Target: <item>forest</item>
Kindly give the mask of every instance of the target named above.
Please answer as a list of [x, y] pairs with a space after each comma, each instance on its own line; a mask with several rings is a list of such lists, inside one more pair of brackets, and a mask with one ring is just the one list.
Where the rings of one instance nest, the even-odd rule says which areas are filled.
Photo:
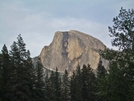
[[18, 35], [17, 40], [13, 42], [9, 51], [5, 44], [1, 50], [0, 57], [0, 101], [134, 101], [134, 9], [127, 9], [121, 8], [118, 16], [113, 19], [113, 27], [108, 27], [112, 40], [111, 44], [119, 49], [118, 50], [108, 49], [108, 48], [104, 51], [100, 51], [101, 56], [109, 61], [109, 68], [107, 69], [102, 65], [102, 61], [99, 62], [98, 67], [95, 71], [90, 67], [90, 64], [83, 64], [83, 67], [77, 66], [77, 68], [70, 77], [67, 70], [63, 73], [62, 77], [57, 68], [55, 68], [55, 73], [53, 70], [50, 75], [44, 74], [42, 66], [39, 58], [36, 67], [32, 65], [32, 59], [30, 56], [30, 51], [26, 49], [26, 45], [21, 35]]

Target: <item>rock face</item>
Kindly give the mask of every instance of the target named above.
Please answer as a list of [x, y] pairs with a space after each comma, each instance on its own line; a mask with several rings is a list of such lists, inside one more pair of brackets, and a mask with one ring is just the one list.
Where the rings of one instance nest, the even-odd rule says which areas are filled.
[[[106, 47], [102, 42], [95, 38], [91, 36], [78, 31], [72, 30], [69, 31], [61, 32], [60, 31], [56, 32], [54, 38], [52, 42], [49, 46], [45, 46], [42, 50], [39, 56], [40, 60], [42, 64], [45, 69], [53, 70], [57, 67], [59, 72], [64, 72], [65, 69], [69, 71], [70, 72], [74, 70], [75, 70], [79, 63], [80, 67], [81, 66], [84, 64], [90, 64], [91, 68], [96, 69], [100, 59], [99, 50], [104, 50]], [[103, 64], [107, 67], [107, 63], [108, 64], [106, 60], [102, 59]]]

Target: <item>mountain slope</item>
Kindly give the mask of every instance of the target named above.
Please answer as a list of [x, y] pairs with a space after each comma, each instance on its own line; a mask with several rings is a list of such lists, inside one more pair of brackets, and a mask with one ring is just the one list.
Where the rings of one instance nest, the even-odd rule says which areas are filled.
[[[69, 71], [70, 72], [74, 70], [75, 70], [79, 63], [80, 67], [81, 66], [84, 64], [90, 64], [91, 66], [91, 68], [96, 69], [100, 59], [99, 50], [104, 50], [106, 47], [101, 41], [91, 36], [81, 32], [74, 30], [69, 30], [71, 31], [59, 32], [61, 31], [56, 32], [54, 38], [52, 42], [49, 46], [45, 46], [42, 50], [39, 56], [41, 62], [44, 68], [44, 69], [55, 70], [56, 66], [60, 72], [64, 72], [65, 69]], [[103, 59], [102, 60], [102, 61], [105, 67], [107, 67], [108, 63], [109, 62]]]

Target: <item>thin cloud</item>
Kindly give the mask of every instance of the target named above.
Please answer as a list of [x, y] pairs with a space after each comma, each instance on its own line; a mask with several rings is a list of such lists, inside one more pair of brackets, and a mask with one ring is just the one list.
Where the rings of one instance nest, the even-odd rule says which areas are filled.
[[22, 36], [24, 40], [27, 45], [27, 50], [28, 48], [31, 52], [31, 57], [39, 55], [41, 50], [45, 45], [49, 45], [52, 41], [55, 32], [58, 31], [65, 31], [74, 29], [91, 35], [101, 40], [107, 47], [111, 47], [111, 40], [108, 34], [109, 34], [107, 27], [111, 25], [112, 25], [112, 18], [116, 16], [119, 12], [121, 6], [122, 6], [127, 9], [133, 7], [134, 3], [133, 1], [127, 0], [122, 0], [116, 1], [118, 0], [108, 1], [101, 1], [97, 0], [93, 1], [85, 0], [86, 1], [78, 0], [71, 1], [67, 0], [57, 0], [57, 3], [53, 0], [47, 1], [41, 0], [40, 2], [36, 1], [27, 0], [19, 1], [10, 0], [8, 1], [0, 1], [0, 12], [1, 14], [0, 19], [2, 19], [0, 25], [0, 48], [2, 48], [3, 44], [6, 44], [9, 48], [13, 41], [17, 38], [18, 34], [22, 34]]

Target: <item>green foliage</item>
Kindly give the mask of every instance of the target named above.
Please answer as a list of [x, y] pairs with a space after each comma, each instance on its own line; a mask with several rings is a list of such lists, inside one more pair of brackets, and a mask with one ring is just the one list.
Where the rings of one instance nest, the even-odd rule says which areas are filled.
[[50, 101], [62, 101], [61, 93], [62, 95], [61, 90], [61, 80], [57, 67], [55, 73], [53, 70], [51, 73], [50, 77], [48, 77], [48, 74], [46, 75], [45, 80], [45, 100]]
[[63, 76], [63, 78], [61, 88], [61, 92], [62, 100], [64, 101], [68, 101], [70, 98], [70, 94], [69, 96], [70, 91], [69, 86], [70, 88], [70, 83], [68, 73], [66, 69]]
[[31, 63], [28, 62], [31, 62], [27, 59], [30, 59], [29, 53], [26, 51], [25, 46], [25, 42], [24, 44], [22, 37], [20, 35], [16, 38], [18, 39], [16, 43], [15, 41], [11, 47], [11, 58], [13, 65], [12, 64], [13, 68], [13, 71], [14, 75], [13, 73], [14, 86], [13, 84], [14, 88], [12, 90], [13, 94], [12, 92], [13, 96], [13, 100], [30, 100], [28, 101], [32, 100], [30, 99], [31, 95], [30, 90], [30, 83], [31, 79], [30, 75], [31, 67], [28, 66], [31, 66]]
[[1, 58], [1, 62], [0, 67], [2, 75], [0, 76], [2, 76], [1, 90], [2, 91], [1, 94], [2, 101], [32, 101], [33, 79], [33, 68], [32, 61], [30, 57], [30, 52], [25, 50], [25, 43], [24, 43], [22, 38], [20, 34], [17, 39], [18, 39], [17, 42], [13, 42], [10, 53], [8, 53], [8, 49], [7, 49], [6, 45], [3, 46]]
[[44, 79], [45, 81], [44, 74], [43, 67], [41, 63], [40, 62], [40, 57], [37, 62], [36, 69], [35, 67], [35, 72], [34, 85], [34, 96], [33, 96], [35, 100], [35, 101], [39, 100], [37, 101], [44, 101], [45, 98], [44, 93], [44, 89], [45, 83]]
[[95, 91], [95, 89], [93, 85], [94, 85], [96, 81], [95, 74], [94, 75], [93, 71], [90, 67], [90, 65], [87, 66], [85, 65], [84, 64], [82, 69], [80, 69], [80, 66], [77, 67], [76, 74], [75, 71], [71, 77], [71, 84], [70, 88], [71, 92], [70, 91], [71, 95], [71, 101], [89, 101], [89, 100], [93, 101], [95, 100], [95, 96], [93, 92]]
[[94, 73], [93, 70], [94, 69], [91, 69], [90, 65], [86, 66], [87, 65], [83, 65], [82, 72], [81, 73], [82, 87], [82, 94], [81, 92], [82, 97], [82, 101], [90, 101], [88, 100], [94, 101], [95, 99], [94, 90], [95, 92], [95, 87], [93, 86], [96, 82], [96, 78]]
[[10, 99], [11, 99], [10, 93], [11, 87], [11, 83], [10, 85], [11, 81], [11, 72], [12, 72], [10, 64], [11, 64], [10, 58], [7, 47], [6, 46], [5, 44], [2, 49], [1, 63], [1, 67], [2, 79], [2, 84], [1, 82], [2, 90], [1, 88], [2, 94], [2, 100], [7, 101]]
[[97, 78], [101, 78], [105, 77], [106, 73], [106, 70], [102, 64], [102, 61], [100, 59], [100, 63], [99, 61], [98, 66], [96, 70], [97, 74]]
[[98, 96], [99, 100], [100, 101], [130, 101], [134, 100], [134, 78], [134, 56], [133, 58], [134, 54], [134, 10], [128, 10], [128, 11], [122, 8], [121, 9], [119, 15], [113, 19], [114, 25], [111, 27], [109, 27], [110, 35], [112, 38], [113, 36], [112, 45], [118, 47], [119, 51], [110, 50], [110, 49], [105, 50], [102, 54], [102, 56], [110, 62], [109, 69], [105, 77], [100, 79], [98, 79], [96, 94]]
[[119, 11], [119, 15], [114, 18], [113, 19], [114, 25], [111, 27], [109, 27], [109, 30], [111, 34], [109, 35], [112, 37], [113, 37], [112, 45], [115, 46], [116, 46], [120, 49], [124, 49], [122, 50], [127, 49], [134, 50], [134, 12], [133, 8], [131, 11], [129, 8], [128, 12], [126, 9], [121, 8], [120, 13]]

